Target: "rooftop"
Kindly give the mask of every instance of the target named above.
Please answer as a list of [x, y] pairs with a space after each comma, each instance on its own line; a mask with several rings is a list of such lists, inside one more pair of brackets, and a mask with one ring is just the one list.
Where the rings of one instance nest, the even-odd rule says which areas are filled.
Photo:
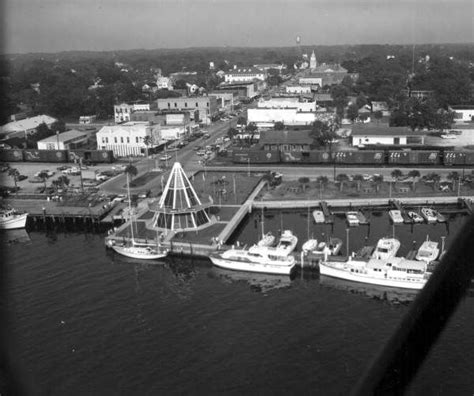
[[388, 124], [380, 124], [371, 123], [369, 124], [354, 124], [352, 128], [352, 136], [418, 136], [420, 133], [412, 131], [409, 127], [389, 127]]
[[259, 143], [262, 144], [283, 144], [287, 143], [292, 144], [311, 144], [313, 140], [311, 136], [309, 130], [270, 130], [268, 131], [261, 131]]
[[40, 124], [45, 123], [49, 125], [57, 121], [55, 118], [45, 115], [39, 115], [34, 117], [33, 117], [11, 122], [4, 125], [0, 128], [0, 132], [5, 133], [15, 132], [20, 131], [30, 130], [38, 127]]
[[84, 131], [74, 130], [75, 129], [61, 133], [57, 135], [50, 136], [44, 139], [40, 140], [40, 142], [46, 142], [44, 143], [51, 142], [55, 143], [58, 142], [67, 142], [70, 140], [87, 136], [87, 133], [83, 132]]
[[229, 75], [248, 74], [261, 74], [262, 72], [261, 70], [255, 67], [251, 66], [252, 67], [245, 67], [233, 69], [232, 69], [225, 73]]

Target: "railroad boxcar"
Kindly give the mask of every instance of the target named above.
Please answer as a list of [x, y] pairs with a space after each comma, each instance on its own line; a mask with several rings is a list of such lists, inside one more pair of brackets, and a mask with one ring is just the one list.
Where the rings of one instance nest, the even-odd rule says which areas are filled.
[[23, 150], [19, 149], [0, 149], [0, 161], [3, 162], [22, 162], [23, 160]]
[[427, 165], [440, 165], [442, 161], [441, 160], [442, 158], [439, 150], [433, 151], [435, 150], [431, 150], [429, 151], [417, 151], [413, 153], [417, 153], [416, 154], [415, 158], [412, 158], [414, 162], [412, 162], [412, 164]]
[[23, 157], [25, 162], [46, 162], [61, 163], [68, 162], [67, 150], [46, 150], [25, 149], [23, 152]]
[[335, 162], [349, 165], [366, 164], [368, 165], [373, 164], [383, 164], [384, 162], [385, 156], [383, 151], [343, 151], [334, 153]]
[[470, 166], [474, 165], [474, 152], [464, 151], [463, 152], [457, 151], [444, 151], [443, 164], [446, 166]]
[[252, 150], [234, 150], [232, 156], [234, 163], [243, 163], [247, 164], [249, 163], [253, 164], [268, 163], [280, 163], [280, 151]]
[[411, 164], [412, 159], [410, 155], [411, 152], [407, 151], [388, 151], [387, 154], [387, 160], [388, 164], [399, 165], [406, 165]]
[[76, 150], [69, 150], [69, 154], [68, 154], [70, 162], [77, 162], [81, 159], [84, 161], [88, 161], [96, 163], [110, 163], [114, 161], [113, 151], [109, 150], [80, 150], [74, 149]]

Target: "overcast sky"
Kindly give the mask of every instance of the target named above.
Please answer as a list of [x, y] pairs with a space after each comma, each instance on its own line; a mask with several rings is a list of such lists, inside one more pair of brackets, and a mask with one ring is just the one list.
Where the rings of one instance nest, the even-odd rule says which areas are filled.
[[296, 36], [300, 36], [302, 45], [356, 44], [375, 43], [403, 44], [408, 43], [474, 43], [474, 0], [256, 0], [4, 0], [4, 52], [11, 53], [40, 52], [53, 52], [65, 50], [105, 50], [147, 48], [171, 48], [213, 46], [294, 46]]

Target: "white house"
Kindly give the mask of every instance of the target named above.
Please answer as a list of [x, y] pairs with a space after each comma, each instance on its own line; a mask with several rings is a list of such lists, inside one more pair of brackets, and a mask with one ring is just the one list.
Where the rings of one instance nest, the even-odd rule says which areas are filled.
[[310, 94], [311, 92], [311, 86], [307, 85], [297, 85], [295, 86], [287, 86], [285, 87], [286, 93], [291, 94]]
[[11, 122], [4, 125], [0, 128], [0, 135], [4, 137], [8, 136], [9, 138], [14, 137], [24, 137], [34, 132], [38, 126], [44, 123], [49, 127], [58, 120], [54, 118], [46, 115], [38, 115], [38, 116], [27, 118], [20, 120]]
[[37, 142], [38, 150], [66, 150], [71, 148], [75, 148], [83, 143], [87, 142], [88, 136], [86, 132], [75, 130], [71, 130], [65, 132], [48, 137]]
[[173, 86], [172, 79], [168, 77], [159, 76], [158, 75], [156, 83], [158, 89], [164, 89], [173, 90]]
[[138, 103], [132, 104], [122, 103], [114, 106], [114, 119], [116, 123], [126, 122], [130, 121], [130, 117], [132, 112], [139, 111], [150, 111], [150, 103]]
[[318, 85], [321, 87], [323, 83], [321, 82], [323, 81], [322, 77], [308, 76], [304, 77], [300, 77], [299, 80], [299, 84], [304, 85]]
[[474, 120], [474, 105], [452, 105], [454, 106], [449, 106], [449, 109], [454, 112], [454, 122], [458, 123], [463, 122], [469, 122]]
[[226, 72], [224, 76], [225, 82], [230, 83], [234, 83], [251, 82], [255, 80], [259, 80], [264, 81], [266, 78], [266, 72], [256, 68], [257, 67], [244, 67], [240, 68], [234, 67], [235, 68]]
[[285, 108], [292, 109], [296, 109], [300, 112], [312, 112], [316, 111], [316, 101], [307, 101], [301, 100], [297, 97], [275, 97], [267, 100], [260, 99], [257, 104], [258, 108], [277, 109], [281, 109]]
[[355, 124], [352, 129], [351, 136], [353, 146], [379, 145], [396, 145], [403, 146], [411, 143], [424, 144], [424, 135], [413, 131], [407, 127], [390, 127], [385, 124]]
[[96, 115], [90, 115], [88, 116], [80, 116], [79, 119], [79, 124], [90, 124], [96, 121]]
[[260, 127], [266, 127], [274, 125], [275, 122], [281, 122], [287, 125], [291, 125], [295, 126], [300, 125], [311, 125], [316, 119], [317, 112], [306, 112], [300, 111], [296, 108], [256, 108], [250, 109], [247, 110], [247, 123], [253, 122]]
[[98, 150], [112, 150], [116, 157], [137, 156], [145, 154], [147, 147], [144, 142], [146, 136], [151, 136], [152, 144], [148, 148], [154, 147], [159, 144], [161, 137], [161, 126], [158, 124], [151, 124], [147, 122], [129, 122], [119, 125], [105, 126], [100, 129], [96, 135]]

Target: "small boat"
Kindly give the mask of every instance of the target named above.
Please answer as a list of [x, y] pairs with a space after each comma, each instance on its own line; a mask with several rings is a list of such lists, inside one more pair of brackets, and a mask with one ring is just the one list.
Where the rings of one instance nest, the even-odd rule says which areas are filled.
[[447, 220], [445, 216], [438, 211], [434, 211], [436, 212], [437, 221], [440, 223], [445, 223]]
[[358, 226], [359, 224], [359, 220], [358, 213], [355, 211], [349, 211], [347, 212], [346, 213], [346, 219], [349, 226]]
[[166, 249], [162, 249], [152, 246], [138, 245], [122, 246], [113, 244], [111, 247], [115, 251], [120, 254], [127, 257], [138, 259], [152, 260], [161, 258], [166, 257], [168, 252]]
[[302, 246], [302, 251], [305, 253], [307, 253], [316, 249], [318, 245], [318, 243], [316, 239], [308, 239]]
[[319, 263], [320, 274], [326, 276], [362, 283], [390, 287], [408, 289], [422, 289], [431, 275], [426, 269], [426, 263], [414, 260], [410, 260], [400, 257], [393, 257], [387, 260], [370, 259], [368, 260], [357, 260], [350, 257], [346, 260], [342, 261], [333, 259], [331, 260], [324, 260]]
[[430, 208], [426, 207], [422, 207], [421, 210], [421, 214], [425, 219], [428, 223], [434, 223], [438, 221], [437, 212], [434, 210]]
[[312, 214], [313, 214], [314, 221], [319, 224], [320, 223], [324, 223], [325, 221], [325, 217], [323, 211], [319, 210], [314, 210]]
[[393, 257], [395, 257], [400, 247], [400, 241], [394, 238], [381, 238], [378, 242], [372, 255], [373, 259], [383, 260], [387, 260]]
[[389, 216], [391, 220], [394, 224], [400, 224], [404, 221], [400, 210], [390, 210], [389, 212]]
[[254, 246], [247, 249], [231, 249], [221, 252], [212, 253], [209, 258], [213, 264], [219, 267], [232, 270], [263, 273], [286, 275], [290, 275], [296, 263], [295, 258], [287, 253], [282, 249], [271, 247], [262, 247]]
[[257, 246], [264, 247], [273, 246], [273, 245], [275, 242], [275, 236], [270, 232], [265, 233], [260, 240], [259, 242], [258, 240]]
[[334, 256], [338, 254], [342, 246], [342, 240], [338, 238], [332, 237], [331, 237], [328, 242], [320, 242], [317, 246], [313, 251], [311, 251], [312, 254], [318, 257], [329, 256]]
[[284, 230], [280, 237], [280, 239], [278, 243], [276, 248], [284, 252], [288, 255], [293, 252], [297, 244], [298, 240], [298, 239], [293, 233], [291, 230]]
[[416, 256], [415, 255], [416, 260], [427, 262], [425, 263], [428, 264], [433, 261], [437, 258], [440, 252], [437, 242], [431, 241], [427, 237], [426, 241], [424, 241], [418, 250]]
[[25, 228], [27, 218], [28, 214], [26, 213], [21, 213], [8, 206], [0, 209], [0, 229], [14, 229]]
[[418, 213], [414, 211], [407, 211], [407, 217], [414, 223], [423, 223], [424, 221], [423, 217]]

